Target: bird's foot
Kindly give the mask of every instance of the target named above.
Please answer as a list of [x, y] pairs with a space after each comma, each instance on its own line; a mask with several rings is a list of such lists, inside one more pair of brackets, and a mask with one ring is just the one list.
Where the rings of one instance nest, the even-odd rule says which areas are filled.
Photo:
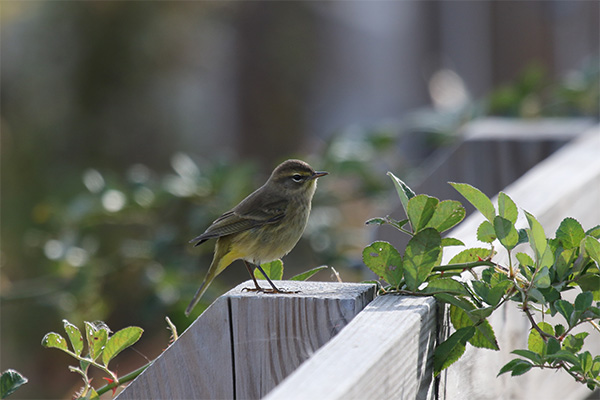
[[289, 291], [280, 289], [270, 288], [264, 288], [256, 287], [254, 288], [244, 288], [241, 290], [245, 291], [254, 292], [258, 292], [270, 294], [276, 294], [274, 293], [283, 294], [291, 294], [300, 293], [300, 291]]

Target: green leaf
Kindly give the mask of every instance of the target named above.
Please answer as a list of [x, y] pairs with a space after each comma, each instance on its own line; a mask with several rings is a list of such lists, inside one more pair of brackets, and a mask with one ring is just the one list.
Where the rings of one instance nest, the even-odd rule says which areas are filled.
[[493, 284], [487, 298], [485, 301], [492, 306], [496, 306], [500, 301], [509, 288], [513, 287], [513, 282], [509, 280], [504, 280]]
[[470, 282], [473, 288], [473, 289], [477, 295], [478, 295], [486, 302], [490, 292], [491, 286], [490, 284], [482, 280], [474, 280]]
[[593, 294], [590, 292], [581, 292], [576, 298], [574, 303], [575, 309], [576, 310], [582, 313], [590, 307], [592, 306], [593, 298]]
[[536, 364], [543, 364], [543, 357], [542, 357], [537, 353], [530, 350], [518, 349], [511, 351], [511, 353], [512, 353], [528, 359], [532, 361]]
[[573, 354], [572, 352], [565, 350], [559, 350], [559, 351], [551, 355], [555, 359], [556, 359], [568, 362], [575, 365], [579, 365], [579, 361], [578, 357]]
[[471, 282], [473, 289], [476, 294], [480, 296], [483, 301], [492, 306], [496, 306], [506, 292], [509, 287], [512, 287], [513, 283], [509, 280], [497, 281], [492, 285], [484, 281], [478, 280], [474, 280]]
[[423, 293], [449, 293], [461, 295], [469, 295], [469, 293], [462, 283], [458, 281], [451, 278], [441, 278], [430, 281], [427, 286], [427, 287], [423, 289]]
[[543, 295], [545, 302], [550, 303], [552, 303], [557, 300], [560, 299], [560, 292], [557, 291], [554, 287], [550, 286], [550, 287], [544, 289], [540, 289], [540, 291]]
[[498, 196], [498, 215], [501, 217], [510, 221], [514, 224], [516, 223], [518, 215], [518, 210], [516, 205], [509, 196], [504, 193], [505, 192], [500, 192]]
[[561, 223], [556, 232], [556, 237], [562, 244], [563, 248], [568, 249], [572, 249], [578, 247], [585, 236], [584, 231], [580, 223], [576, 220], [572, 218], [565, 218]]
[[67, 341], [59, 334], [51, 332], [45, 335], [42, 340], [42, 346], [49, 348], [56, 348], [64, 351], [68, 351]]
[[440, 233], [445, 231], [453, 227], [463, 220], [466, 214], [466, 211], [460, 202], [452, 200], [446, 200], [439, 202], [435, 208], [433, 215], [427, 224], [427, 227], [435, 228]]
[[407, 214], [414, 232], [417, 233], [426, 227], [433, 215], [439, 200], [436, 198], [421, 194], [410, 199], [408, 203]]
[[586, 236], [583, 240], [581, 244], [582, 250], [584, 250], [586, 254], [600, 265], [600, 242], [595, 238], [591, 236]]
[[457, 254], [450, 260], [449, 264], [459, 264], [477, 261], [480, 259], [485, 259], [490, 256], [490, 249], [482, 248], [470, 248], [464, 250]]
[[511, 373], [511, 376], [518, 376], [523, 374], [527, 372], [532, 368], [531, 364], [525, 361], [522, 363], [520, 363], [516, 365], [513, 369]]
[[[537, 330], [532, 328], [529, 335], [528, 340], [528, 349], [542, 356], [546, 355], [547, 344]], [[554, 335], [554, 331], [553, 327], [549, 324], [545, 322], [539, 322], [537, 325], [542, 331], [551, 335]]]
[[529, 298], [533, 300], [538, 303], [542, 304], [546, 301], [541, 291], [536, 288], [530, 288], [528, 292]]
[[4, 399], [13, 393], [21, 386], [28, 382], [28, 379], [22, 375], [17, 371], [13, 369], [8, 369], [1, 374], [0, 381], [0, 398]]
[[399, 196], [403, 208], [408, 216], [408, 203], [411, 198], [415, 197], [415, 193], [401, 180], [392, 173], [388, 172], [387, 174], [392, 180]]
[[573, 305], [567, 301], [565, 300], [558, 300], [554, 302], [554, 306], [559, 313], [566, 319], [567, 322], [571, 327], [570, 322], [571, 314], [573, 313], [574, 309]]
[[439, 232], [432, 228], [427, 228], [417, 233], [408, 243], [405, 251], [403, 267], [404, 267], [404, 275], [406, 283], [409, 289], [415, 291], [427, 278], [435, 264], [441, 251], [441, 238]]
[[441, 243], [442, 247], [457, 246], [464, 246], [464, 244], [463, 242], [459, 240], [454, 238], [446, 237], [447, 238], [442, 238]]
[[560, 251], [557, 255], [555, 262], [555, 267], [557, 278], [559, 281], [564, 279], [571, 273], [574, 261], [577, 255], [578, 249], [574, 248], [572, 249], [567, 249]]
[[574, 353], [579, 352], [582, 348], [584, 343], [584, 339], [590, 334], [587, 332], [582, 332], [575, 335], [569, 335], [563, 340], [562, 349]]
[[[494, 310], [494, 306], [490, 306], [488, 307], [476, 308], [469, 313], [471, 316], [479, 320], [482, 320], [488, 317], [492, 314]], [[494, 335], [492, 330], [491, 332], [492, 337]], [[488, 321], [484, 321], [483, 324], [484, 324]], [[491, 330], [491, 326], [490, 325], [490, 330]], [[480, 347], [482, 346], [478, 346], [476, 347]]]
[[546, 237], [543, 228], [539, 222], [535, 218], [531, 213], [525, 212], [530, 228], [528, 232], [529, 239], [531, 246], [534, 251], [536, 264], [538, 265], [541, 261], [545, 251], [548, 246]]
[[387, 221], [383, 218], [375, 217], [377, 218], [372, 218], [366, 221], [365, 224], [368, 225], [372, 224], [383, 225], [387, 223]]
[[499, 241], [507, 250], [511, 250], [517, 245], [519, 237], [518, 233], [514, 226], [512, 222], [500, 216], [496, 216], [494, 219], [494, 230]]
[[[550, 287], [551, 283], [551, 281], [548, 268], [546, 267], [542, 267], [536, 274], [533, 281], [533, 286], [539, 289], [541, 288], [542, 289]], [[543, 298], [542, 301], [543, 303]]]
[[408, 223], [408, 219], [403, 219], [405, 220], [398, 221], [388, 216], [384, 217], [386, 218], [374, 218], [370, 219], [365, 223], [368, 225], [372, 224], [383, 225], [387, 224], [391, 225], [397, 229], [400, 230]]
[[476, 330], [473, 336], [469, 339], [469, 343], [476, 347], [497, 350], [499, 349], [493, 330], [489, 322], [476, 314], [478, 309], [474, 308], [471, 310], [467, 311], [462, 307], [451, 305], [450, 310], [450, 319], [455, 329], [458, 329], [470, 326], [475, 326]]
[[581, 368], [584, 374], [586, 374], [590, 372], [593, 364], [593, 359], [589, 351], [586, 351], [577, 355], [580, 361]]
[[[482, 320], [480, 324], [475, 326], [476, 329], [475, 334], [469, 341], [473, 346], [485, 349], [497, 350], [501, 350], [496, 340], [496, 336], [490, 324], [487, 320]], [[486, 309], [493, 311], [491, 308]]]
[[111, 336], [106, 343], [102, 356], [102, 360], [105, 366], [118, 354], [125, 349], [137, 342], [143, 333], [143, 329], [138, 327], [132, 326], [120, 330]]
[[437, 346], [434, 351], [434, 374], [436, 376], [444, 369], [451, 365], [461, 357], [465, 350], [466, 343], [475, 333], [475, 329], [472, 325], [464, 328], [459, 329], [455, 332], [446, 340]]
[[[261, 264], [261, 267], [267, 275], [271, 280], [282, 280], [283, 276], [283, 262], [279, 259], [266, 263]], [[261, 280], [267, 280], [257, 267], [254, 271], [255, 278]]]
[[599, 224], [585, 232], [586, 236], [591, 236], [597, 239], [600, 239], [600, 224]]
[[476, 307], [472, 303], [462, 298], [446, 293], [440, 293], [433, 296], [441, 302], [453, 305], [466, 311], [471, 311]]
[[363, 251], [363, 261], [368, 268], [372, 270], [375, 274], [384, 279], [393, 286], [398, 286], [402, 278], [403, 265], [401, 256], [397, 250], [389, 243], [384, 241], [377, 241], [366, 247]]
[[600, 356], [595, 356], [593, 362], [591, 370], [592, 376], [598, 377], [600, 374]]
[[510, 371], [512, 376], [517, 376], [522, 374], [528, 371], [532, 368], [532, 364], [526, 360], [520, 359], [513, 359], [503, 366], [500, 370], [497, 376], [505, 373]]
[[79, 329], [68, 321], [65, 319], [63, 320], [64, 328], [70, 341], [75, 354], [79, 356], [82, 352], [83, 348], [83, 338]]
[[482, 242], [487, 243], [492, 243], [496, 238], [496, 233], [493, 225], [489, 221], [485, 220], [479, 226], [477, 230], [477, 239]]
[[516, 253], [516, 257], [520, 264], [520, 265], [525, 266], [534, 266], [534, 262], [528, 254], [519, 252], [521, 253]]
[[101, 354], [108, 337], [108, 333], [106, 328], [102, 327], [98, 328], [93, 324], [89, 322], [85, 321], [84, 323], [85, 327], [87, 343], [88, 344], [89, 354], [92, 360], [94, 360]]
[[600, 301], [600, 275], [594, 274], [589, 274], [589, 273], [580, 277], [577, 281], [577, 283], [583, 291], [588, 291], [592, 293], [594, 301]]
[[518, 232], [519, 235], [519, 239], [517, 245], [529, 242], [528, 233], [526, 229], [519, 229]]
[[485, 282], [489, 283], [492, 287], [495, 286], [501, 282], [508, 281], [510, 281], [507, 276], [503, 273], [496, 272], [494, 268], [493, 267], [489, 267], [482, 271], [482, 278]]
[[294, 276], [289, 280], [296, 281], [305, 281], [312, 277], [315, 274], [320, 271], [324, 269], [327, 269], [329, 267], [324, 265], [325, 266], [320, 266], [309, 270]]
[[549, 268], [553, 265], [554, 261], [554, 257], [553, 252], [550, 246], [546, 246], [546, 248], [540, 260], [538, 260], [538, 268], [546, 267]]
[[478, 189], [468, 184], [462, 183], [458, 183], [450, 182], [450, 184], [478, 210], [481, 212], [488, 221], [492, 222], [495, 216], [495, 210], [493, 205], [490, 199], [482, 192]]
[[549, 337], [547, 343], [547, 353], [548, 355], [552, 355], [556, 353], [561, 350], [561, 345], [559, 341], [555, 338], [553, 337]]

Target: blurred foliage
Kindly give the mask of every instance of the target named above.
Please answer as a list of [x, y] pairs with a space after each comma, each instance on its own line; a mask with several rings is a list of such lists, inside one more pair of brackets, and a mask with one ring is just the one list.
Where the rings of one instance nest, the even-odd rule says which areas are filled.
[[563, 80], [553, 81], [544, 67], [535, 63], [528, 66], [516, 80], [493, 91], [487, 100], [487, 113], [491, 115], [528, 118], [537, 117], [593, 117], [598, 118], [600, 114], [600, 76], [599, 59], [595, 57], [586, 61], [581, 68], [570, 72]]

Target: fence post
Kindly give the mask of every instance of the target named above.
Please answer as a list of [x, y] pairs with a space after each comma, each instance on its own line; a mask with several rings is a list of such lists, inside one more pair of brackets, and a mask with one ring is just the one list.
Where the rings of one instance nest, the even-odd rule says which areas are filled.
[[219, 298], [162, 354], [118, 396], [118, 400], [141, 399], [258, 399], [265, 395], [319, 348], [326, 343], [354, 318], [375, 297], [375, 285], [369, 284], [314, 282], [275, 281], [277, 286], [288, 291], [299, 291], [293, 294], [267, 294], [243, 291], [254, 286], [249, 280]]

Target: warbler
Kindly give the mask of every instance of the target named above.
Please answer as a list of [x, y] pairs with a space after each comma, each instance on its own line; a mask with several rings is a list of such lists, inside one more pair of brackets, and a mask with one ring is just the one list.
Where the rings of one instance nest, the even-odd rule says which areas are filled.
[[[304, 161], [291, 159], [284, 162], [276, 167], [265, 184], [241, 201], [238, 205], [215, 220], [204, 233], [189, 241], [197, 246], [210, 239], [217, 239], [213, 259], [204, 280], [185, 312], [188, 316], [215, 277], [234, 261], [242, 259], [254, 282], [256, 291], [281, 292], [265, 274], [260, 265], [280, 258], [289, 253], [298, 242], [306, 226], [311, 208], [311, 202], [317, 186], [317, 179], [329, 173], [321, 171], [316, 171]], [[267, 279], [272, 289], [264, 289], [260, 287], [248, 263], [254, 264]]]

